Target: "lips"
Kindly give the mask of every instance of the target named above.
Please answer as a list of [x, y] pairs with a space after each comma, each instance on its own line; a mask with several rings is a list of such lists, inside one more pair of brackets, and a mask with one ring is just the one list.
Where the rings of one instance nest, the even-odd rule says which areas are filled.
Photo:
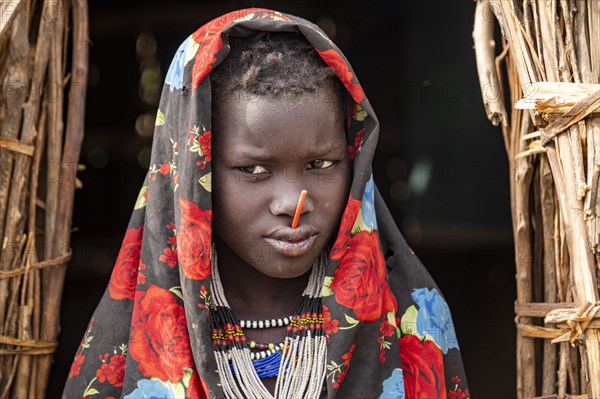
[[287, 228], [281, 228], [264, 237], [267, 242], [274, 248], [274, 250], [282, 255], [290, 257], [295, 257], [302, 256], [313, 248], [318, 235], [317, 231], [310, 227], [306, 226], [301, 226], [295, 229]]

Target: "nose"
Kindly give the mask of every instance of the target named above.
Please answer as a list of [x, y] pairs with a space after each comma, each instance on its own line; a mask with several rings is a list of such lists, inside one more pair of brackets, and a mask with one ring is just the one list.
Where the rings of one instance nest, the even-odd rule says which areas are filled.
[[[282, 190], [274, 196], [270, 204], [270, 211], [274, 216], [285, 215], [293, 219], [301, 192], [301, 190], [293, 190], [285, 189]], [[307, 194], [302, 208], [301, 215], [312, 211], [314, 207], [310, 191]]]

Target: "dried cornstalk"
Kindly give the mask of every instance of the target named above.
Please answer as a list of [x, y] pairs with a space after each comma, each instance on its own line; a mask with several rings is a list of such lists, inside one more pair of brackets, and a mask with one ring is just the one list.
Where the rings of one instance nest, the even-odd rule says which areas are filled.
[[[0, 108], [0, 236], [2, 243], [0, 262], [0, 398], [43, 398], [58, 333], [60, 301], [66, 264], [70, 257], [69, 243], [74, 192], [77, 181], [75, 177], [83, 133], [83, 129], [88, 49], [87, 5], [85, 1], [34, 0], [9, 2], [0, 0], [0, 78], [2, 85]], [[64, 99], [68, 99], [66, 129], [62, 128]], [[66, 63], [70, 46], [72, 57], [70, 71]]]
[[[518, 328], [517, 343], [517, 398], [600, 398], [600, 294], [598, 284], [600, 257], [600, 48], [600, 4], [597, 0], [477, 0], [473, 34], [479, 75], [487, 116], [494, 125], [501, 123], [511, 170], [511, 204], [515, 243], [517, 286], [516, 320]], [[502, 51], [496, 56], [493, 30], [496, 23], [500, 26], [503, 38]], [[510, 114], [504, 109], [507, 88], [512, 108]], [[533, 339], [544, 339], [544, 345], [535, 347]]]

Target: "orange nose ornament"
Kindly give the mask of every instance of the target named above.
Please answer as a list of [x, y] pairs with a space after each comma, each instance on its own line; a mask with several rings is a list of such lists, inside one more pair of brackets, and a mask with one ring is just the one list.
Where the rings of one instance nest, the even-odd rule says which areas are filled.
[[299, 220], [302, 210], [305, 199], [307, 194], [307, 190], [302, 190], [301, 194], [300, 195], [295, 213], [293, 219], [291, 227], [293, 229], [297, 228]]

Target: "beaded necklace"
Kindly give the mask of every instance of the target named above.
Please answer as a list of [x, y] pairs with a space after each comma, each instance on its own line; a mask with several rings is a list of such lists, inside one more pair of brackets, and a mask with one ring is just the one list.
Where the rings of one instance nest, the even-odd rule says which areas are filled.
[[[324, 336], [321, 294], [327, 255], [325, 250], [316, 260], [311, 272], [307, 286], [296, 309], [295, 315], [281, 319], [271, 319], [266, 327], [266, 321], [239, 321], [234, 315], [226, 299], [219, 274], [216, 249], [213, 242], [211, 257], [212, 277], [211, 286], [214, 300], [209, 304], [214, 353], [225, 397], [229, 399], [244, 398], [252, 399], [297, 398], [317, 399], [321, 393], [326, 371], [326, 340]], [[262, 328], [288, 325], [284, 342], [280, 344], [267, 344], [269, 349], [253, 352], [259, 344], [248, 340], [244, 333], [244, 328]], [[260, 378], [277, 377], [274, 396], [266, 389]]]

